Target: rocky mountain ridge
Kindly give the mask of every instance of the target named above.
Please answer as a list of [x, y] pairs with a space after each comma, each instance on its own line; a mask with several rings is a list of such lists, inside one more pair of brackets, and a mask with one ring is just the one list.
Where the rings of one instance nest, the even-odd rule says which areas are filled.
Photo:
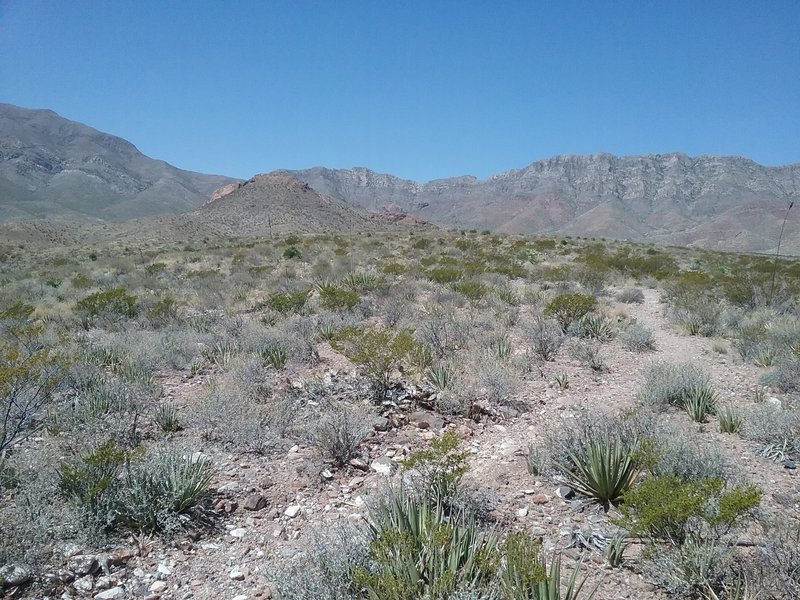
[[128, 141], [64, 118], [49, 110], [33, 110], [0, 103], [0, 220], [73, 216], [106, 219], [121, 219], [192, 210], [206, 201], [213, 190], [234, 180], [228, 177], [202, 174], [179, 169], [165, 162], [147, 157]]
[[[746, 158], [731, 156], [708, 156], [692, 157], [678, 153], [618, 157], [610, 154], [557, 156], [498, 174], [484, 180], [469, 176], [434, 180], [423, 184], [362, 168], [333, 170], [320, 167], [290, 172], [318, 191], [368, 211], [399, 210], [440, 225], [463, 228], [488, 228], [501, 232], [592, 236], [723, 249], [770, 252], [776, 247], [778, 234], [789, 202], [800, 195], [800, 163], [769, 168]], [[800, 254], [800, 210], [789, 214], [782, 248]]]

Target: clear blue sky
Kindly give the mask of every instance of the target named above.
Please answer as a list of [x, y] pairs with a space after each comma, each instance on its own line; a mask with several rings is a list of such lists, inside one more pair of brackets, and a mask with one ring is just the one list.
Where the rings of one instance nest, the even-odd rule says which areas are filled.
[[639, 153], [738, 154], [771, 165], [800, 161], [800, 0], [515, 2], [507, 1], [245, 1], [0, 0], [0, 102], [47, 109], [132, 141], [142, 152], [186, 169], [243, 177], [279, 168], [364, 166], [418, 180], [467, 174], [483, 177], [560, 153]]

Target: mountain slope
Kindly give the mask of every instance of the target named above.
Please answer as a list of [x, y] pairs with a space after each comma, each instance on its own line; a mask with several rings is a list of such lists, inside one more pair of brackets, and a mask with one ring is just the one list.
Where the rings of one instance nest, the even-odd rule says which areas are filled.
[[213, 190], [234, 180], [227, 177], [201, 174], [178, 169], [162, 161], [152, 159], [142, 154], [129, 142], [79, 123], [65, 119], [48, 110], [31, 110], [0, 103], [0, 220], [74, 215], [110, 219], [117, 219], [191, 210], [206, 201]]
[[[745, 158], [712, 156], [692, 157], [677, 153], [620, 157], [608, 154], [558, 156], [481, 180], [469, 176], [436, 180], [423, 184], [360, 168], [337, 170], [318, 168], [291, 172], [318, 191], [367, 210], [378, 211], [391, 207], [443, 226], [470, 228], [486, 227], [504, 232], [580, 235], [701, 246], [710, 248], [752, 251], [772, 251], [776, 246], [780, 225], [790, 199], [800, 199], [800, 164], [768, 168]], [[800, 206], [789, 214], [783, 249], [800, 255]]]

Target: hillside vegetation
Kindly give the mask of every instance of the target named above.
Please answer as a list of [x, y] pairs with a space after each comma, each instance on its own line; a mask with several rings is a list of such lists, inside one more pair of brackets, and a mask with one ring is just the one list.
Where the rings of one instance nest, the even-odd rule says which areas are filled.
[[800, 597], [800, 512], [796, 463], [800, 457], [800, 261], [568, 237], [540, 238], [473, 231], [402, 230], [273, 235], [243, 240], [230, 236], [145, 244], [79, 243], [61, 250], [7, 240], [0, 255], [0, 548], [0, 584], [12, 597], [191, 598], [545, 600], [634, 598], [783, 599]]

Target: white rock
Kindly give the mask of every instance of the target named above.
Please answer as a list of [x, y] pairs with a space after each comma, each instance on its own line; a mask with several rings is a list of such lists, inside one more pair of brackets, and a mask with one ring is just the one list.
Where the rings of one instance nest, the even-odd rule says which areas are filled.
[[301, 509], [301, 505], [291, 505], [285, 509], [284, 514], [285, 515], [290, 518], [294, 518], [300, 513]]
[[240, 568], [235, 568], [229, 573], [229, 577], [231, 580], [238, 581], [243, 581], [245, 578], [244, 574], [238, 569]]
[[167, 588], [167, 584], [163, 581], [159, 581], [154, 582], [149, 588], [149, 591], [153, 593], [160, 593], [164, 592]]
[[92, 576], [88, 574], [75, 580], [72, 585], [77, 591], [84, 592], [88, 592], [92, 591], [94, 582]]
[[516, 513], [518, 517], [523, 518], [527, 516], [528, 514], [528, 510], [527, 506], [517, 510]]
[[248, 600], [248, 596], [243, 594], [234, 596], [232, 600]]
[[124, 588], [120, 586], [117, 586], [99, 593], [94, 596], [95, 600], [121, 600], [126, 597], [126, 593]]
[[242, 538], [244, 537], [246, 533], [246, 529], [242, 528], [237, 528], [232, 530], [228, 533], [233, 537], [238, 538]]
[[157, 568], [158, 573], [165, 575], [171, 575], [172, 573], [171, 569], [167, 566], [163, 564], [159, 564]]

